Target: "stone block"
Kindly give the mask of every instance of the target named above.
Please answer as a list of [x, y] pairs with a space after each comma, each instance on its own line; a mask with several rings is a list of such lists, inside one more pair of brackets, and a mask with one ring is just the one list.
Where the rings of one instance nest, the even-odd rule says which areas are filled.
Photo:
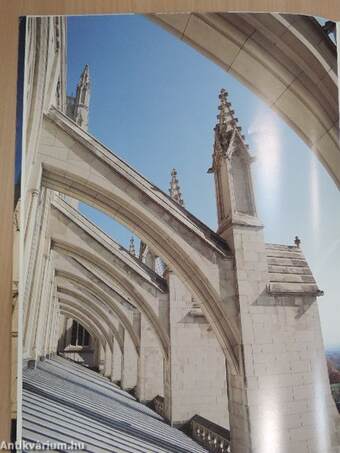
[[294, 386], [293, 390], [294, 394], [294, 399], [298, 401], [299, 400], [313, 400], [313, 399], [315, 395], [315, 389], [313, 385], [309, 384], [310, 385], [302, 385]]

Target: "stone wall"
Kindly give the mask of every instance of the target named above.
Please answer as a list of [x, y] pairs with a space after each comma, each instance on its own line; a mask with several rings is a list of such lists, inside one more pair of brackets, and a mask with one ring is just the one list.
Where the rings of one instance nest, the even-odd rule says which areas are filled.
[[119, 345], [115, 338], [113, 344], [112, 363], [112, 367], [111, 380], [114, 382], [121, 382], [122, 376], [122, 353], [119, 347]]
[[141, 401], [145, 402], [150, 401], [156, 396], [159, 395], [164, 396], [163, 359], [159, 342], [149, 322], [144, 315], [141, 315], [140, 324], [140, 356], [138, 362], [138, 376], [136, 392], [137, 398]]
[[122, 335], [124, 344], [124, 351], [122, 359], [122, 374], [121, 387], [126, 390], [131, 390], [136, 386], [137, 382], [137, 368], [138, 358], [135, 347], [129, 335], [122, 325], [120, 327], [120, 331]]
[[203, 416], [211, 421], [224, 427], [229, 427], [228, 404], [226, 371], [224, 355], [215, 335], [197, 303], [194, 302], [191, 294], [185, 286], [173, 272], [168, 272], [170, 298], [169, 311], [171, 352], [170, 361], [170, 387], [166, 396], [167, 416], [172, 424], [182, 425], [195, 415]]
[[233, 234], [228, 239], [234, 243], [241, 318], [242, 340], [240, 351], [243, 365], [240, 376], [230, 376], [229, 382], [230, 402], [230, 414], [232, 433], [232, 453], [246, 452], [259, 453], [311, 453], [338, 452], [338, 442], [335, 424], [340, 422], [331, 397], [317, 304], [316, 300], [305, 312], [301, 311], [301, 300], [297, 307], [277, 305], [278, 301], [267, 293], [266, 286], [268, 280], [266, 255], [262, 232], [256, 228], [248, 227], [233, 227]]

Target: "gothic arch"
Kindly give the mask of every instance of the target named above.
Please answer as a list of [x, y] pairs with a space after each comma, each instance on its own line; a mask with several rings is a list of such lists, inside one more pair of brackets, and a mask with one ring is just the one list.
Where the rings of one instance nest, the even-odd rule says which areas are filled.
[[[88, 320], [88, 322], [92, 322], [93, 325], [97, 325], [98, 319], [98, 315], [94, 314], [88, 309], [84, 309], [84, 307], [77, 307], [74, 302], [67, 299], [58, 297], [59, 301], [59, 305], [62, 309], [62, 307], [67, 308], [70, 312], [74, 311]], [[103, 328], [103, 325], [101, 325], [102, 329], [98, 327], [98, 331], [100, 331], [103, 338], [104, 338], [109, 345], [112, 353], [112, 338], [111, 338], [108, 330]]]
[[[165, 260], [202, 303], [203, 308], [220, 342], [229, 364], [230, 369], [234, 374], [239, 371], [238, 358], [234, 348], [240, 341], [240, 331], [237, 315], [237, 310], [231, 297], [228, 304], [220, 293], [221, 266], [215, 263], [231, 259], [227, 247], [223, 240], [134, 171], [56, 109], [52, 109], [45, 121], [45, 130], [41, 143], [40, 156], [42, 167], [42, 184], [51, 189], [56, 190], [83, 201], [105, 212], [133, 231]], [[52, 144], [58, 134], [58, 149]]]
[[[61, 285], [57, 285], [57, 290], [59, 294], [64, 294], [70, 297], [74, 300], [78, 300], [83, 302], [84, 304], [88, 304], [96, 310], [98, 306], [95, 302], [96, 299], [101, 300], [97, 298], [93, 300], [85, 296], [85, 294], [68, 288], [64, 285], [59, 284]], [[131, 324], [127, 318], [128, 325], [128, 329], [125, 325], [121, 318], [117, 315], [117, 320], [123, 325], [129, 335], [134, 346], [136, 351], [137, 355], [139, 355], [140, 349], [140, 342], [137, 336], [134, 332]], [[99, 308], [103, 319], [105, 319], [107, 324], [112, 330], [115, 336], [120, 336], [118, 332], [116, 327], [110, 320], [108, 316], [104, 313], [102, 308]], [[103, 303], [107, 308], [111, 309], [111, 306], [108, 306], [104, 300]], [[78, 288], [78, 284], [75, 282], [71, 283]], [[131, 328], [133, 334], [131, 336]], [[79, 290], [81, 289], [79, 284]]]
[[[58, 275], [68, 275], [71, 282], [71, 275], [72, 277], [72, 285], [78, 287], [82, 292], [87, 291], [93, 298], [112, 311], [122, 324], [130, 336], [138, 354], [139, 348], [139, 339], [133, 328], [133, 327], [129, 319], [118, 305], [125, 303], [129, 303], [122, 297], [119, 294], [111, 292], [110, 294], [106, 293], [99, 285], [100, 281], [97, 277], [93, 278], [92, 274], [81, 271], [77, 268], [72, 266], [74, 264], [78, 264], [75, 260], [71, 266], [62, 266], [60, 263], [55, 267], [63, 269], [58, 271]], [[63, 257], [68, 257], [67, 253], [58, 250]], [[67, 265], [70, 263], [64, 263]], [[105, 284], [103, 286], [105, 289]]]
[[63, 308], [59, 304], [60, 310], [60, 314], [68, 317], [74, 319], [85, 327], [94, 338], [98, 339], [98, 340], [104, 349], [105, 348], [105, 344], [106, 342], [95, 324], [90, 320], [85, 317], [87, 316], [82, 316], [82, 314], [77, 312], [73, 310], [69, 310], [69, 308], [67, 307]]
[[[122, 286], [129, 296], [130, 300], [129, 302], [140, 310], [144, 314], [151, 324], [154, 329], [161, 346], [163, 353], [166, 358], [169, 356], [169, 351], [170, 345], [168, 336], [152, 308], [148, 304], [146, 300], [134, 289], [126, 278], [123, 285], [120, 276], [119, 279], [115, 280], [118, 286]], [[70, 244], [52, 241], [52, 245], [53, 249], [67, 255], [84, 259], [104, 270], [111, 276], [115, 275], [113, 271], [97, 256], [91, 254], [78, 247], [76, 247]], [[114, 310], [114, 305], [108, 295], [96, 285], [91, 282], [90, 281], [60, 269], [56, 271], [56, 276], [62, 276], [84, 287], [96, 297], [98, 297]], [[132, 337], [134, 334], [133, 330], [129, 328], [129, 323], [124, 321], [124, 323], [122, 322]], [[120, 310], [121, 319], [124, 320], [125, 317]], [[137, 342], [133, 340], [135, 344]]]
[[[60, 303], [64, 303], [67, 299], [68, 304], [69, 303], [73, 305], [69, 305], [80, 310], [79, 311], [84, 309], [88, 310], [88, 314], [94, 315], [97, 322], [101, 322], [101, 326], [107, 326], [108, 332], [112, 332], [113, 336], [117, 339], [118, 344], [122, 347], [123, 343], [121, 336], [116, 328], [109, 318], [102, 309], [88, 298], [80, 294], [76, 294], [76, 298], [65, 288], [62, 286], [58, 286], [58, 298]], [[81, 303], [78, 303], [78, 299]]]
[[[76, 275], [68, 272], [60, 271], [56, 268], [56, 276], [59, 280], [61, 278], [73, 283], [71, 284], [73, 284], [81, 290], [84, 290], [88, 292], [88, 294], [100, 300], [102, 300], [102, 299], [101, 295], [97, 296], [97, 288], [94, 287], [91, 283], [84, 279], [83, 279]], [[120, 336], [117, 332], [119, 343], [122, 350], [123, 344]], [[97, 312], [94, 315], [93, 321], [96, 322], [96, 316], [98, 316]], [[115, 328], [116, 332], [118, 331]], [[89, 301], [89, 298], [85, 298], [88, 299]]]
[[78, 245], [85, 249], [89, 250], [93, 253], [98, 254], [107, 262], [121, 273], [129, 274], [129, 279], [134, 281], [137, 286], [141, 286], [151, 293], [158, 292], [163, 293], [167, 291], [167, 285], [165, 279], [149, 268], [133, 256], [123, 247], [102, 231], [65, 200], [55, 194], [52, 200], [50, 226], [53, 237]]
[[340, 184], [340, 150], [338, 137], [339, 125], [339, 115], [337, 85], [337, 46], [331, 41], [315, 18], [305, 16], [295, 17], [285, 14], [258, 14], [254, 15], [246, 13], [214, 13], [152, 14], [149, 18], [177, 37], [193, 47], [210, 60], [232, 75], [260, 98], [288, 124], [317, 156], [339, 188]]

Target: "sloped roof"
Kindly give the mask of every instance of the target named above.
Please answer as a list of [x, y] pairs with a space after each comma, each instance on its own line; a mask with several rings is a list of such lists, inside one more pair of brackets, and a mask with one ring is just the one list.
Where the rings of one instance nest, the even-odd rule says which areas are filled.
[[182, 432], [166, 424], [161, 417], [146, 406], [136, 401], [134, 397], [121, 389], [99, 374], [59, 357], [39, 363], [36, 369], [24, 368], [23, 379], [23, 440], [30, 442], [62, 442], [70, 445], [72, 441], [84, 443], [86, 447], [85, 451], [92, 453], [136, 453], [167, 453], [172, 452], [203, 453], [207, 451]]
[[324, 294], [318, 287], [311, 270], [301, 250], [298, 246], [271, 244], [266, 244], [267, 259], [269, 275], [268, 292], [272, 294], [285, 295], [302, 295], [319, 296]]

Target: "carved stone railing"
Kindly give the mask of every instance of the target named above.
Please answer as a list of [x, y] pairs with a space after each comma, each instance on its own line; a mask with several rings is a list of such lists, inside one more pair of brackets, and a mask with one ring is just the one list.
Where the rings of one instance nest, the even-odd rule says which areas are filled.
[[165, 416], [165, 408], [164, 397], [158, 395], [152, 400], [151, 405], [155, 412], [164, 418]]
[[188, 434], [198, 443], [205, 448], [210, 452], [217, 453], [230, 453], [230, 431], [200, 416], [196, 415], [190, 420], [188, 428]]

